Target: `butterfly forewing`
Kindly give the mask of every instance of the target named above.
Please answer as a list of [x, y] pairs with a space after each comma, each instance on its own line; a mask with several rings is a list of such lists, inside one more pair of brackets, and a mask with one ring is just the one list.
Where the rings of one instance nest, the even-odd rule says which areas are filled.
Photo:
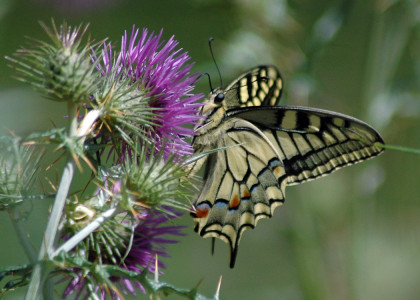
[[[210, 124], [209, 129], [199, 126], [193, 143], [196, 154], [217, 149], [222, 150], [208, 154], [203, 188], [193, 207], [192, 215], [196, 223], [195, 229], [202, 237], [218, 237], [229, 244], [231, 252], [230, 267], [234, 266], [239, 243], [245, 229], [254, 227], [260, 219], [271, 217], [275, 208], [284, 202], [286, 185], [297, 184], [326, 175], [342, 167], [365, 160], [380, 154], [384, 150], [378, 145], [384, 143], [381, 137], [372, 127], [361, 121], [351, 117], [330, 111], [300, 107], [272, 106], [280, 100], [282, 81], [279, 73], [274, 66], [260, 66], [245, 73], [222, 91], [226, 96], [220, 106], [207, 116], [203, 124]], [[204, 158], [195, 165], [201, 166]]]
[[380, 154], [384, 150], [377, 144], [384, 143], [378, 132], [367, 124], [354, 118], [334, 112], [323, 110], [300, 107], [277, 107], [267, 108], [259, 107], [251, 110], [241, 109], [228, 112], [228, 117], [240, 118], [251, 122], [262, 130], [278, 148], [289, 184], [296, 184], [322, 176], [326, 175], [339, 168], [362, 161]]
[[235, 80], [225, 89], [227, 103], [229, 107], [271, 106], [279, 104], [283, 86], [283, 82], [279, 71], [273, 66], [259, 66], [245, 73]]

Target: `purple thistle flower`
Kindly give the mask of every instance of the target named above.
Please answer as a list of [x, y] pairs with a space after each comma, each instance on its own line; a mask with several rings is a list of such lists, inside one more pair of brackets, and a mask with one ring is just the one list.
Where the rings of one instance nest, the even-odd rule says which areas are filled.
[[[182, 52], [183, 48], [177, 49], [178, 44], [173, 35], [167, 42], [161, 41], [162, 29], [158, 35], [148, 33], [147, 29], [143, 29], [139, 40], [139, 30], [134, 27], [129, 38], [126, 31], [122, 38], [120, 53], [114, 53], [110, 44], [105, 44], [103, 52], [103, 65], [99, 67], [103, 76], [113, 74], [120, 80], [129, 78], [132, 83], [136, 83], [139, 89], [146, 93], [150, 106], [157, 109], [153, 127], [147, 134], [155, 141], [157, 152], [164, 147], [165, 154], [190, 155], [192, 151], [192, 147], [184, 138], [193, 136], [193, 128], [200, 117], [197, 110], [202, 104], [197, 102], [203, 94], [192, 94], [194, 83], [198, 80], [199, 74], [189, 75], [193, 64], [187, 64], [190, 58], [187, 52]], [[123, 153], [128, 150], [123, 147]], [[117, 57], [116, 61], [112, 57]]]
[[[159, 268], [165, 268], [165, 266], [160, 260], [161, 257], [169, 257], [166, 252], [165, 245], [179, 242], [165, 236], [169, 235], [180, 236], [185, 235], [180, 231], [185, 226], [164, 225], [169, 220], [180, 216], [180, 214], [169, 215], [158, 211], [145, 210], [144, 213], [137, 215], [138, 222], [136, 225], [132, 245], [126, 258], [120, 267], [140, 274], [147, 269], [150, 273], [155, 273], [155, 262], [157, 254], [159, 260], [158, 262]], [[64, 299], [76, 292], [75, 299], [84, 299], [88, 298], [87, 279], [80, 270], [77, 277], [73, 278], [67, 286], [63, 294]], [[139, 282], [124, 278], [112, 277], [109, 279], [125, 294], [129, 294], [136, 295], [136, 287], [146, 294], [145, 288]], [[95, 292], [99, 292], [101, 299], [106, 299], [106, 295], [110, 293], [113, 300], [121, 297], [115, 292], [108, 289], [103, 285], [98, 284]], [[103, 261], [104, 265], [111, 262]], [[170, 208], [165, 209], [172, 212]]]

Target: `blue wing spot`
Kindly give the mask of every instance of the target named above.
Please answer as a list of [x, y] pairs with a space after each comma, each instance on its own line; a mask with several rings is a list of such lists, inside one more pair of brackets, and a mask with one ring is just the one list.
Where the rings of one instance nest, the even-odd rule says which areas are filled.
[[275, 158], [271, 160], [270, 159], [269, 166], [269, 167], [273, 169], [274, 168], [279, 166], [283, 166], [282, 165], [281, 161]]
[[218, 200], [220, 199], [216, 200], [215, 204], [214, 205], [218, 208], [225, 208], [228, 204], [226, 200]]
[[251, 193], [256, 192], [256, 190], [257, 190], [259, 185], [257, 183], [255, 186], [254, 184], [251, 188]]

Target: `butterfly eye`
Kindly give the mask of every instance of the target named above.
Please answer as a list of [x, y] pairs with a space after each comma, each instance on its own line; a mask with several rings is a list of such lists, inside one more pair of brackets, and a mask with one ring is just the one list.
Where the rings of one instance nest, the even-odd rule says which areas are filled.
[[214, 99], [214, 103], [219, 103], [223, 101], [225, 97], [225, 94], [223, 93], [218, 93]]

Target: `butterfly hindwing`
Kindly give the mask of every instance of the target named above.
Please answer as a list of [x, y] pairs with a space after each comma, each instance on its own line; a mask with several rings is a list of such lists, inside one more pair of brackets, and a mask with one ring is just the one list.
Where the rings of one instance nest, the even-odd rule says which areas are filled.
[[238, 245], [244, 230], [250, 228], [254, 228], [258, 221], [263, 218], [271, 217], [275, 207], [284, 202], [284, 191], [286, 183], [284, 179], [284, 169], [276, 151], [271, 146], [269, 142], [260, 136], [258, 132], [253, 129], [243, 130], [243, 125], [248, 122], [232, 119], [226, 132], [217, 143], [216, 148], [227, 147], [227, 149], [209, 155], [203, 190], [195, 204], [195, 211], [193, 215], [196, 219], [196, 225], [195, 229], [202, 237], [216, 237], [220, 238], [229, 244], [231, 251], [231, 267], [234, 266]]

